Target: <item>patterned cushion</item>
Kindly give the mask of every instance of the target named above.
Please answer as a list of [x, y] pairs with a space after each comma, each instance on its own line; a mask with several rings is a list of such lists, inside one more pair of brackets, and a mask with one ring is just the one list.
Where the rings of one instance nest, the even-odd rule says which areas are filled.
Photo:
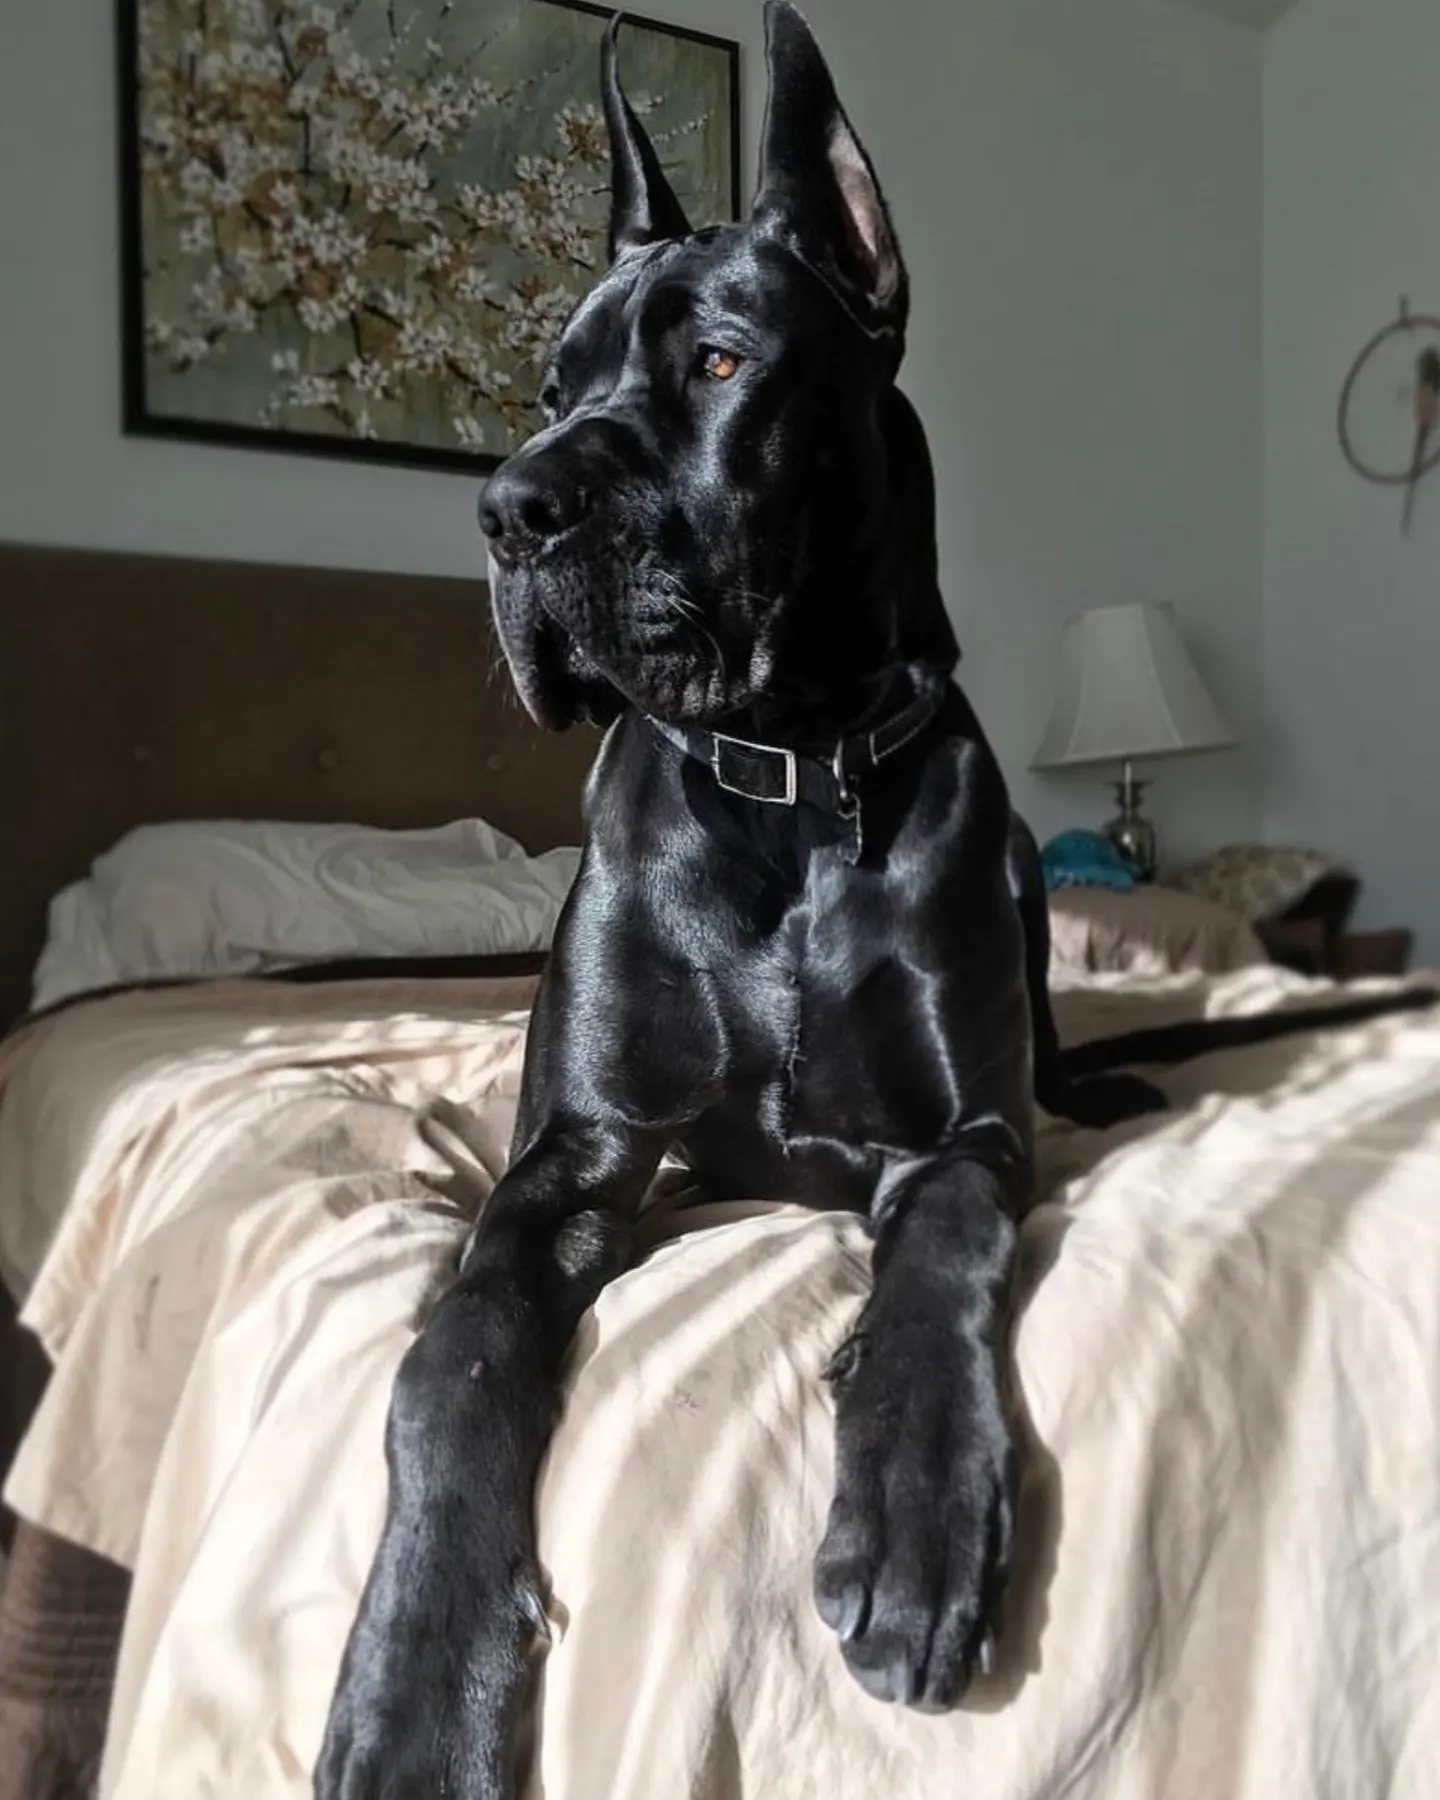
[[1327, 875], [1347, 872], [1344, 865], [1326, 853], [1291, 847], [1239, 843], [1221, 848], [1194, 865], [1166, 876], [1172, 886], [1230, 908], [1252, 924], [1283, 915]]

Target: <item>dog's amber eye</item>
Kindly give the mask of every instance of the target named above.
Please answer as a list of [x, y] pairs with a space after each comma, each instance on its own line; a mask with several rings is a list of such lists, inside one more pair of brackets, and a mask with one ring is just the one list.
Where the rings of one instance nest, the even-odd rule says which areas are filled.
[[704, 350], [702, 366], [707, 377], [722, 382], [731, 380], [740, 368], [742, 359], [733, 353], [719, 348], [709, 347]]

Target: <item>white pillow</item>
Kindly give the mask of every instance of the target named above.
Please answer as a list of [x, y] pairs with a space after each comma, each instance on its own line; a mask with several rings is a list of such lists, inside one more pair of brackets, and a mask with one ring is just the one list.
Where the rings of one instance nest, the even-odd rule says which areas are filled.
[[76, 883], [61, 891], [50, 903], [46, 940], [32, 980], [32, 1006], [37, 1009], [77, 992], [92, 991], [116, 985], [122, 980], [106, 944], [105, 918], [89, 880]]
[[394, 831], [351, 825], [229, 821], [181, 822], [137, 828], [94, 862], [89, 877], [64, 890], [51, 904], [47, 942], [35, 972], [33, 1004], [37, 1009], [94, 988], [148, 980], [215, 977], [340, 958], [493, 955], [545, 950], [578, 866], [579, 849], [567, 848], [530, 858], [516, 842], [477, 818], [429, 830]]

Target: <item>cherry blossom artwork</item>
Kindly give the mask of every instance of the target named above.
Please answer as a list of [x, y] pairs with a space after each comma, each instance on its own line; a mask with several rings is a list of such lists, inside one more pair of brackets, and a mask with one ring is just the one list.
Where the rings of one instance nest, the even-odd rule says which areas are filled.
[[[475, 470], [493, 467], [535, 429], [538, 377], [556, 329], [603, 269], [609, 156], [598, 100], [600, 46], [611, 8], [550, 0], [121, 0], [126, 428], [137, 432]], [[627, 15], [620, 40], [628, 87], [693, 222], [731, 220], [738, 208], [738, 47], [730, 42]]]

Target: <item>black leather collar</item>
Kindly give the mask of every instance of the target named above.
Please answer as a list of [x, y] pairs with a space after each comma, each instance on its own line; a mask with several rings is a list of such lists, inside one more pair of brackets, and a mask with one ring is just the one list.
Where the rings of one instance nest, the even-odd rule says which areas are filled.
[[719, 788], [755, 803], [791, 807], [805, 803], [831, 814], [850, 827], [851, 861], [858, 860], [861, 846], [860, 819], [860, 789], [865, 780], [925, 729], [942, 707], [951, 682], [949, 669], [920, 665], [911, 671], [912, 698], [899, 710], [867, 730], [840, 737], [830, 756], [816, 755], [747, 740], [695, 726], [672, 724], [646, 716], [652, 727], [689, 756], [708, 766]]

